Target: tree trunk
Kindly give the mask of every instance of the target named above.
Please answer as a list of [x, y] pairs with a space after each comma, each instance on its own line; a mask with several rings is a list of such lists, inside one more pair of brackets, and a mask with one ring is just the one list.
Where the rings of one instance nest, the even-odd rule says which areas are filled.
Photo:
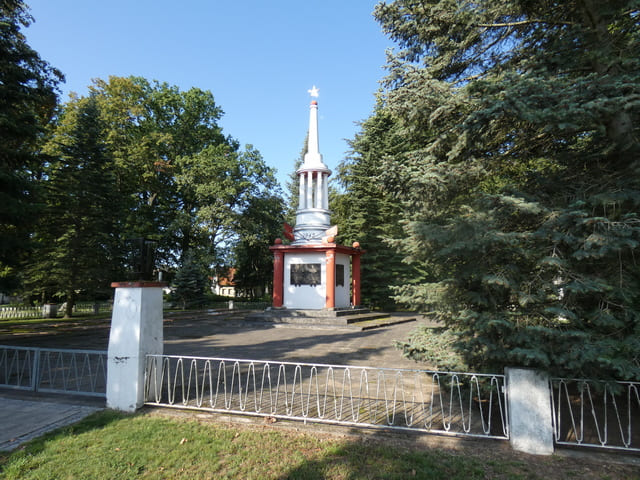
[[71, 318], [73, 314], [73, 308], [75, 304], [75, 292], [71, 291], [73, 292], [68, 292], [66, 298], [66, 304], [65, 309], [64, 318]]
[[[597, 0], [583, 0], [582, 4], [583, 18], [586, 26], [593, 31], [595, 40], [603, 54], [593, 60], [593, 70], [601, 76], [616, 75], [622, 70], [620, 62], [616, 60], [619, 56], [614, 39], [609, 29], [609, 21], [601, 15], [602, 4]], [[607, 137], [616, 144], [618, 151], [627, 151], [637, 146], [637, 139], [633, 136], [634, 126], [632, 117], [625, 111], [620, 110], [606, 117], [605, 122]]]

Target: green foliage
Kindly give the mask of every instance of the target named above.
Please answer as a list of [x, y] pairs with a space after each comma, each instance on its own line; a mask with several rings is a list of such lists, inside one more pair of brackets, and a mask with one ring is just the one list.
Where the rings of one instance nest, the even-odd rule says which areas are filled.
[[236, 227], [238, 238], [234, 248], [234, 264], [237, 269], [234, 278], [237, 290], [250, 299], [256, 299], [264, 295], [266, 287], [272, 286], [273, 272], [273, 257], [268, 247], [274, 244], [275, 239], [281, 237], [284, 218], [284, 204], [279, 187], [273, 177], [269, 177], [272, 181], [262, 186], [262, 191], [258, 194], [252, 196]]
[[381, 180], [403, 205], [402, 232], [392, 243], [408, 263], [418, 267], [422, 275], [396, 289], [396, 299], [430, 312], [460, 333], [460, 352], [473, 368], [496, 370], [508, 364], [543, 368], [558, 374], [639, 380], [640, 314], [640, 275], [637, 263], [640, 234], [639, 125], [640, 61], [635, 53], [640, 49], [639, 13], [632, 1], [599, 2], [456, 2], [449, 0], [417, 2], [401, 1], [376, 6], [375, 14], [385, 30], [401, 47], [389, 58], [389, 75], [381, 102], [406, 141], [401, 149], [386, 156]]
[[197, 213], [202, 206], [198, 201], [196, 189], [203, 183], [220, 180], [210, 175], [188, 188], [180, 179], [189, 177], [191, 166], [201, 158], [207, 165], [223, 161], [226, 155], [237, 156], [237, 143], [223, 135], [218, 124], [223, 112], [216, 104], [211, 92], [193, 88], [184, 92], [166, 83], [152, 82], [140, 77], [111, 77], [107, 80], [95, 80], [89, 91], [100, 104], [103, 120], [107, 128], [106, 143], [115, 163], [118, 182], [123, 196], [128, 202], [128, 214], [123, 225], [125, 238], [148, 238], [158, 242], [158, 261], [167, 270], [178, 262], [183, 253], [208, 243], [217, 232], [206, 231], [203, 238], [202, 228], [197, 224]]
[[351, 156], [342, 162], [338, 169], [338, 180], [342, 188], [340, 192], [334, 191], [330, 197], [333, 220], [339, 227], [340, 242], [349, 245], [357, 241], [365, 252], [361, 261], [361, 281], [362, 303], [376, 308], [395, 309], [397, 303], [392, 299], [394, 282], [402, 282], [408, 278], [414, 278], [416, 271], [412, 266], [402, 263], [402, 255], [390, 248], [388, 241], [402, 234], [398, 219], [402, 211], [402, 206], [384, 186], [380, 180], [383, 172], [384, 158], [397, 152], [402, 148], [403, 142], [393, 118], [384, 109], [378, 109], [374, 115], [362, 124], [361, 130], [350, 143], [352, 151]]
[[25, 4], [19, 0], [0, 0], [0, 205], [0, 290], [6, 291], [16, 287], [16, 268], [21, 260], [28, 254], [28, 242], [30, 230], [38, 218], [38, 202], [35, 181], [40, 172], [43, 159], [38, 153], [44, 129], [52, 117], [56, 103], [57, 84], [63, 80], [62, 74], [47, 63], [28, 45], [22, 30], [33, 22]]
[[410, 335], [407, 341], [400, 342], [396, 342], [396, 347], [402, 350], [404, 356], [419, 362], [428, 364], [429, 368], [440, 371], [453, 371], [464, 372], [469, 371], [469, 367], [465, 362], [457, 348], [459, 340], [458, 336], [449, 329], [442, 327], [436, 327], [418, 326]]
[[[49, 160], [39, 173], [39, 184], [43, 193], [42, 204], [46, 206], [36, 229], [31, 232], [35, 248], [22, 271], [29, 292], [42, 300], [64, 296], [70, 309], [77, 296], [86, 293], [96, 295], [109, 288], [110, 282], [126, 276], [123, 269], [131, 269], [124, 251], [133, 239], [144, 238], [157, 243], [157, 266], [169, 274], [179, 265], [186, 265], [184, 256], [190, 251], [203, 267], [211, 268], [230, 259], [241, 237], [255, 238], [273, 230], [266, 217], [280, 218], [283, 207], [279, 189], [273, 175], [258, 152], [249, 145], [242, 152], [234, 140], [223, 135], [217, 123], [222, 114], [211, 93], [194, 88], [184, 92], [175, 87], [137, 77], [110, 77], [108, 81], [95, 80], [87, 97], [74, 96], [59, 108], [59, 115], [43, 151]], [[269, 253], [264, 236], [246, 255], [261, 258]], [[249, 261], [244, 263], [243, 271], [247, 279], [259, 275]], [[194, 292], [185, 294], [184, 301], [195, 301]]]

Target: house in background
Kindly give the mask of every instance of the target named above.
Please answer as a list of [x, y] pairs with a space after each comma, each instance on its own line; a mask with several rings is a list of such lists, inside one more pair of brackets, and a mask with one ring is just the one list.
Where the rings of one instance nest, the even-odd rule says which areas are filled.
[[217, 295], [231, 297], [236, 297], [236, 286], [234, 280], [236, 269], [232, 267], [229, 267], [222, 270], [211, 278], [211, 291]]

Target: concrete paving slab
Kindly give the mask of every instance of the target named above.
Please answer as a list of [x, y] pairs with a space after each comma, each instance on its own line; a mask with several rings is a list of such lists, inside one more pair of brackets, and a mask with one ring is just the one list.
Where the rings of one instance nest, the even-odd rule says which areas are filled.
[[0, 394], [0, 451], [10, 451], [16, 448], [21, 444], [58, 428], [78, 422], [101, 408], [97, 406], [79, 405], [70, 401], [64, 403], [39, 400], [29, 400], [21, 398], [13, 398]]

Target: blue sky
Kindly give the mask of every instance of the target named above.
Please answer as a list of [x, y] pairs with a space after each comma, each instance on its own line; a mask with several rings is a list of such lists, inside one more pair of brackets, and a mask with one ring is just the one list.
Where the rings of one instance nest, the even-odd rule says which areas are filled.
[[253, 144], [262, 154], [266, 163], [275, 168], [283, 185], [301, 151], [308, 126], [309, 89], [315, 84], [319, 89], [319, 124], [320, 150], [328, 167], [334, 170], [349, 149], [345, 139], [351, 139], [358, 130], [356, 123], [367, 118], [372, 111], [380, 80], [384, 77], [385, 50], [393, 46], [371, 15], [377, 0], [185, 0], [181, 2], [161, 0], [26, 0], [36, 22], [25, 31], [29, 43], [42, 57], [65, 74], [66, 82], [62, 87], [65, 100], [70, 92], [85, 94], [93, 78], [134, 75], [175, 85], [186, 91], [193, 86], [212, 92], [217, 103], [225, 112], [221, 124], [225, 132], [244, 144]]

